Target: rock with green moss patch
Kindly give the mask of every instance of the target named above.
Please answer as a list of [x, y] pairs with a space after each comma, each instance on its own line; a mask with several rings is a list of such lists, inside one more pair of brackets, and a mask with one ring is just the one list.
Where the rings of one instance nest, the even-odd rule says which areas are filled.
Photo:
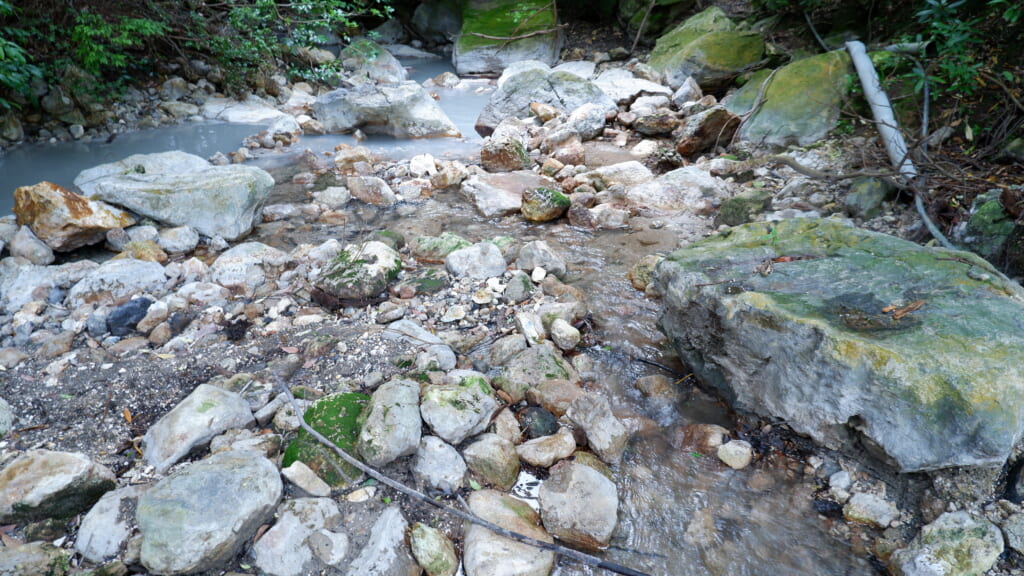
[[428, 386], [423, 393], [420, 406], [422, 418], [436, 435], [452, 445], [458, 445], [466, 438], [483, 432], [498, 406], [494, 396], [494, 391], [484, 374], [467, 370], [457, 370], [448, 374], [449, 384]]
[[896, 551], [892, 556], [890, 564], [897, 576], [916, 576], [920, 574], [941, 574], [945, 576], [979, 576], [986, 573], [993, 567], [1004, 548], [1003, 537], [998, 527], [986, 520], [964, 511], [945, 513], [933, 522], [923, 527], [921, 531], [906, 548]]
[[428, 576], [453, 576], [458, 571], [459, 565], [453, 542], [440, 530], [425, 525], [417, 522], [412, 528], [409, 537], [410, 545], [414, 558]]
[[847, 193], [844, 198], [844, 207], [847, 213], [852, 216], [867, 219], [873, 218], [881, 214], [885, 202], [890, 200], [894, 197], [896, 189], [892, 182], [884, 179], [871, 177], [862, 177], [853, 180]]
[[765, 211], [770, 205], [772, 196], [770, 192], [763, 189], [752, 188], [743, 191], [733, 197], [723, 201], [714, 222], [716, 226], [725, 225], [734, 226], [751, 222], [759, 214]]
[[526, 220], [533, 222], [544, 222], [554, 220], [562, 216], [568, 209], [571, 203], [568, 197], [555, 189], [543, 187], [526, 189], [523, 193], [521, 211]]
[[[557, 61], [564, 38], [557, 26], [557, 12], [554, 4], [543, 0], [469, 0], [464, 6], [462, 14], [462, 28], [454, 46], [453, 61], [458, 75], [502, 72], [510, 63], [526, 60], [540, 60], [551, 66]], [[535, 35], [511, 41], [500, 39], [512, 36], [530, 35]]]
[[687, 77], [693, 77], [705, 92], [722, 89], [747, 68], [758, 62], [761, 58], [765, 47], [763, 39], [756, 33], [737, 30], [736, 26], [720, 8], [713, 6], [690, 18], [658, 39], [648, 61], [653, 68], [664, 73], [670, 87], [680, 87]]
[[975, 200], [962, 239], [966, 247], [990, 261], [994, 261], [1001, 256], [1003, 246], [1014, 228], [1014, 220], [1006, 211], [999, 198], [999, 191], [979, 195]]
[[546, 380], [567, 380], [571, 382], [577, 382], [579, 377], [576, 371], [562, 356], [561, 352], [550, 342], [546, 341], [538, 345], [530, 347], [514, 356], [501, 371], [500, 375], [493, 380], [492, 384], [510, 396], [513, 402], [518, 402], [524, 399], [528, 389]]
[[660, 322], [671, 342], [702, 381], [719, 389], [739, 409], [777, 418], [831, 448], [874, 445], [901, 471], [923, 471], [958, 466], [1001, 466], [1024, 431], [1024, 324], [1024, 291], [975, 254], [924, 247], [827, 219], [799, 219], [739, 226], [671, 254], [657, 268], [657, 282], [666, 306]]
[[348, 245], [324, 267], [315, 281], [316, 286], [333, 297], [344, 300], [361, 300], [375, 297], [386, 289], [389, 283], [398, 276], [402, 265], [401, 258], [397, 251], [382, 242], [372, 241], [357, 245]]
[[820, 140], [836, 127], [842, 106], [851, 85], [849, 80], [853, 72], [852, 62], [844, 49], [797, 60], [781, 68], [769, 79], [748, 82], [725, 106], [735, 114], [745, 114], [756, 101], [764, 81], [768, 83], [757, 111], [744, 122], [739, 130], [739, 137], [747, 141], [781, 146], [790, 144], [807, 145]]
[[[304, 413], [304, 421], [337, 446], [351, 455], [357, 454], [357, 440], [359, 432], [359, 418], [368, 403], [369, 399], [368, 395], [352, 392], [331, 395], [317, 400]], [[287, 467], [298, 461], [303, 462], [321, 478], [333, 487], [341, 487], [361, 479], [361, 472], [353, 466], [345, 462], [339, 457], [329, 452], [312, 435], [300, 428], [296, 437], [285, 451], [281, 467]]]
[[453, 251], [470, 246], [473, 243], [457, 234], [445, 231], [438, 236], [421, 236], [414, 238], [410, 244], [410, 251], [417, 260], [434, 263], [441, 263]]

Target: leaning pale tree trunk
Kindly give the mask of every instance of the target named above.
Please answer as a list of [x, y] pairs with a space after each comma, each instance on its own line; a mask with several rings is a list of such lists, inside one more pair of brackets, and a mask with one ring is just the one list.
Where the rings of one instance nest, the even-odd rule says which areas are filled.
[[928, 216], [921, 197], [921, 191], [917, 188], [918, 172], [910, 157], [906, 143], [896, 121], [890, 101], [882, 88], [876, 71], [866, 51], [864, 44], [859, 41], [848, 41], [846, 45], [862, 85], [865, 97], [870, 105], [876, 126], [883, 140], [890, 161], [908, 186], [914, 191], [915, 204], [924, 223], [934, 238], [946, 248], [955, 249]]

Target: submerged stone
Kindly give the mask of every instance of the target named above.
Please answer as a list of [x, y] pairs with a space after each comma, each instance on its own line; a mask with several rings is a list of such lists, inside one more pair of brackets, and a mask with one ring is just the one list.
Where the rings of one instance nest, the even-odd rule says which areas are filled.
[[657, 283], [666, 300], [661, 326], [683, 358], [705, 382], [718, 388], [740, 409], [786, 420], [793, 428], [832, 448], [850, 447], [858, 438], [890, 459], [901, 471], [922, 471], [957, 466], [1000, 466], [1024, 431], [1024, 369], [1019, 361], [1024, 349], [1024, 291], [974, 254], [920, 246], [831, 220], [799, 219], [770, 223], [747, 224], [675, 252], [657, 267]]

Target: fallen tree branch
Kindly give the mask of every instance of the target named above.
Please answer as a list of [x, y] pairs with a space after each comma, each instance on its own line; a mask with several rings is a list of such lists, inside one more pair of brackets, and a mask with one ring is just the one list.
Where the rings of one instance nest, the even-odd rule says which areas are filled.
[[541, 30], [514, 36], [496, 36], [473, 32], [468, 32], [465, 34], [493, 40], [501, 40], [506, 42], [510, 42], [527, 38], [540, 35], [553, 33], [563, 29], [568, 26], [565, 24], [561, 24], [549, 29]]
[[634, 53], [646, 26], [651, 13], [657, 1], [658, 0], [651, 0], [646, 10], [630, 50], [630, 54]]
[[504, 529], [497, 525], [471, 514], [432, 499], [422, 493], [387, 476], [350, 455], [313, 428], [305, 421], [303, 413], [290, 390], [277, 374], [273, 374], [279, 387], [288, 400], [297, 417], [301, 428], [347, 463], [380, 482], [414, 499], [471, 523], [484, 527], [501, 536], [578, 561], [584, 564], [627, 576], [649, 576], [649, 575], [591, 555], [555, 544], [542, 541]]

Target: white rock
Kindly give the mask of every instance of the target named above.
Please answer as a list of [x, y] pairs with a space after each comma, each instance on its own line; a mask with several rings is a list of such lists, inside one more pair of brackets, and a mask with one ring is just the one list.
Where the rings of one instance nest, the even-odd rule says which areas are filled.
[[751, 463], [753, 456], [753, 449], [749, 442], [742, 440], [732, 440], [718, 447], [717, 452], [718, 458], [725, 464], [734, 469], [743, 469]]
[[292, 484], [302, 495], [312, 497], [325, 497], [330, 496], [331, 490], [330, 486], [323, 480], [311, 469], [301, 461], [297, 460], [287, 467], [281, 470], [282, 476]]

